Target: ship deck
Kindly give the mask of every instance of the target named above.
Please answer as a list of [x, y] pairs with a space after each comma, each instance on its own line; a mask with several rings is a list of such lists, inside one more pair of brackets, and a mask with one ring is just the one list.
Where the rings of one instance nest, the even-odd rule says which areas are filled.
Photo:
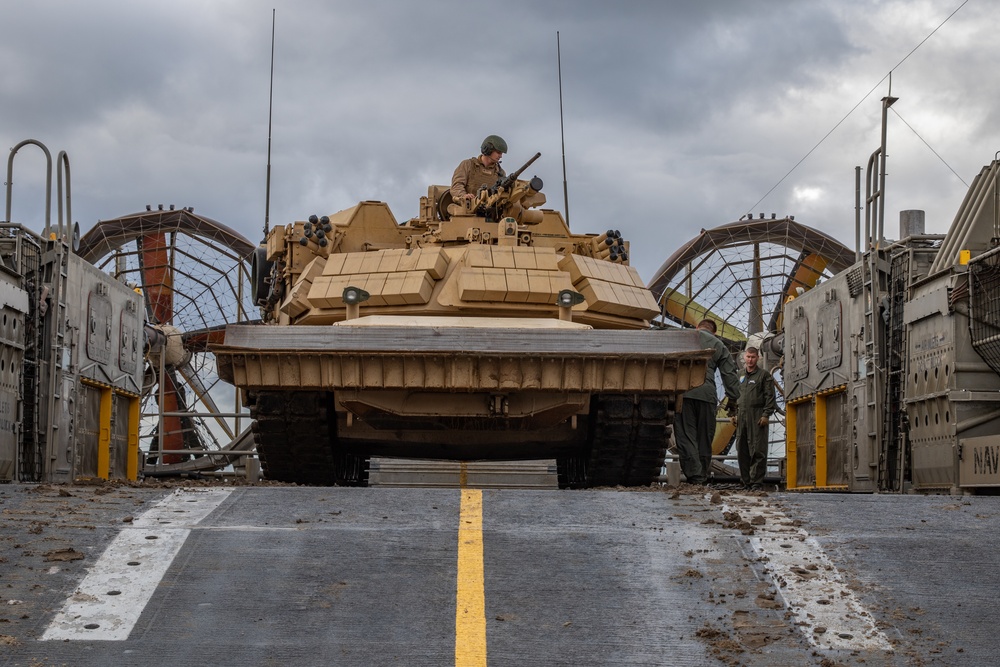
[[11, 665], [202, 665], [206, 664], [471, 665], [991, 665], [998, 647], [993, 580], [1000, 553], [1000, 497], [909, 496], [775, 493], [753, 495], [695, 487], [573, 491], [515, 488], [339, 488], [211, 485], [63, 486], [14, 484], [0, 487], [0, 663]]

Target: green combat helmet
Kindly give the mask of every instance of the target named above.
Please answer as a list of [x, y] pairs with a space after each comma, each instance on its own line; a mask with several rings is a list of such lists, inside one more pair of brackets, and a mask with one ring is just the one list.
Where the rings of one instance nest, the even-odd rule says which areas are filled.
[[495, 151], [505, 154], [507, 153], [507, 145], [503, 138], [496, 135], [488, 135], [483, 141], [481, 148], [481, 153], [484, 155], [488, 155]]

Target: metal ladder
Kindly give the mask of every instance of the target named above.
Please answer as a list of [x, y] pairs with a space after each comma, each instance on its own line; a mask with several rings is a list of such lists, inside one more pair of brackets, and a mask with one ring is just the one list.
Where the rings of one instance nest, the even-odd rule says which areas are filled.
[[886, 323], [879, 310], [883, 297], [892, 297], [888, 282], [891, 268], [885, 257], [884, 238], [884, 205], [887, 123], [888, 108], [898, 99], [890, 96], [882, 98], [881, 145], [870, 156], [866, 172], [865, 239], [867, 252], [862, 263], [863, 276], [864, 326], [863, 338], [864, 356], [865, 418], [868, 461], [862, 461], [855, 444], [855, 457], [853, 469], [854, 481], [875, 484], [886, 466], [884, 431], [886, 396]]

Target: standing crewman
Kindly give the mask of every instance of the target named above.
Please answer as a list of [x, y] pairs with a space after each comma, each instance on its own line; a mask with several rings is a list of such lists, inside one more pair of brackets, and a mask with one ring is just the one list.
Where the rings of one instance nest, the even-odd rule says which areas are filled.
[[738, 370], [731, 353], [724, 343], [715, 336], [717, 330], [715, 322], [710, 319], [704, 319], [697, 325], [703, 349], [711, 349], [713, 353], [706, 366], [705, 382], [683, 394], [680, 413], [675, 420], [675, 438], [682, 471], [689, 484], [706, 484], [711, 470], [712, 444], [715, 435], [718, 400], [715, 378], [717, 368], [721, 376], [729, 410], [732, 415], [739, 395]]
[[759, 490], [763, 488], [768, 450], [768, 433], [769, 419], [777, 410], [773, 379], [769, 373], [758, 366], [759, 352], [757, 348], [747, 347], [744, 353], [745, 368], [743, 374], [739, 376], [740, 390], [737, 406], [737, 414], [730, 418], [736, 427], [737, 451], [741, 480], [745, 489]]

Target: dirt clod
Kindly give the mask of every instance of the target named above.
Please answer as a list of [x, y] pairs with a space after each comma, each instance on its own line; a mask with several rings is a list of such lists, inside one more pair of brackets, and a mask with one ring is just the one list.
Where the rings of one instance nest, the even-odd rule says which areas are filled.
[[82, 553], [70, 547], [70, 548], [59, 549], [47, 552], [43, 554], [44, 560], [52, 562], [66, 562], [70, 561], [81, 560], [85, 558], [85, 554]]

